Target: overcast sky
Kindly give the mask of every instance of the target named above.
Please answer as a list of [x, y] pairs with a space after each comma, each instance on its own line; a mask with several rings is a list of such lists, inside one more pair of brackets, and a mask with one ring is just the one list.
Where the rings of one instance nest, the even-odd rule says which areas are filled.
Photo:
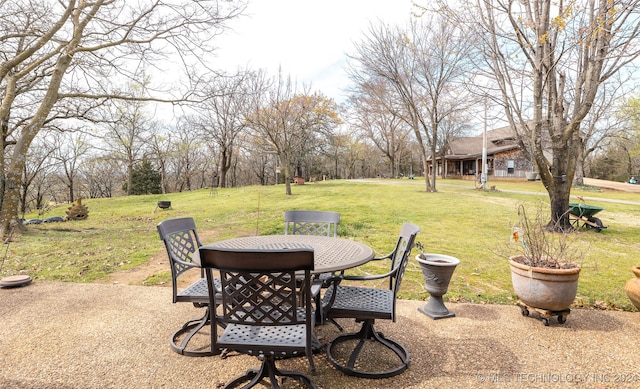
[[388, 23], [404, 24], [411, 16], [412, 0], [251, 0], [246, 12], [246, 16], [232, 22], [233, 31], [217, 38], [219, 49], [217, 53], [219, 68], [230, 71], [247, 66], [256, 69], [266, 69], [270, 75], [276, 76], [280, 66], [284, 75], [289, 75], [300, 84], [311, 82], [313, 90], [317, 90], [339, 102], [343, 101], [342, 90], [348, 81], [345, 71], [347, 53], [354, 53], [353, 43], [361, 41], [363, 35], [368, 29], [369, 23], [381, 20]]

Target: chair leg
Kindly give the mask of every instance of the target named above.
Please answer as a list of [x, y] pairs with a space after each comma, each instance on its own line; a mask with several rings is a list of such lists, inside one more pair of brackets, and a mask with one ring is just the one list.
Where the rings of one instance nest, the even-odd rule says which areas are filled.
[[326, 317], [325, 319], [324, 311], [322, 308], [321, 300], [321, 296], [319, 292], [316, 296], [314, 296], [316, 315], [315, 313], [316, 319], [316, 325], [320, 325], [325, 323]]
[[[388, 378], [399, 374], [405, 371], [408, 367], [410, 359], [409, 352], [399, 343], [387, 338], [381, 332], [376, 332], [373, 326], [375, 320], [364, 320], [359, 332], [339, 336], [327, 345], [327, 357], [334, 367], [348, 375], [365, 378]], [[368, 343], [367, 340], [372, 340], [383, 345], [392, 351], [398, 357], [399, 365], [394, 368], [383, 371], [375, 371], [371, 372], [367, 371], [359, 370], [355, 367], [359, 356], [364, 346]], [[334, 355], [337, 345], [353, 340], [360, 340], [354, 348], [345, 364], [340, 363]]]
[[[194, 319], [189, 321], [173, 334], [170, 340], [170, 344], [172, 349], [179, 354], [192, 357], [207, 356], [215, 355], [210, 348], [209, 350], [197, 351], [187, 350], [186, 347], [196, 333], [197, 333], [205, 326], [209, 323], [209, 308], [208, 305], [204, 316], [199, 319]], [[182, 340], [178, 346], [176, 340], [184, 334], [187, 334]]]
[[263, 356], [261, 366], [256, 369], [248, 369], [245, 374], [237, 377], [233, 379], [224, 386], [224, 389], [230, 389], [238, 386], [247, 381], [251, 381], [241, 387], [244, 389], [248, 389], [256, 385], [266, 378], [268, 378], [271, 384], [274, 389], [280, 389], [281, 387], [278, 382], [277, 377], [290, 377], [301, 381], [309, 388], [316, 389], [317, 387], [310, 378], [299, 372], [287, 370], [279, 370], [275, 364], [275, 358], [271, 356]]

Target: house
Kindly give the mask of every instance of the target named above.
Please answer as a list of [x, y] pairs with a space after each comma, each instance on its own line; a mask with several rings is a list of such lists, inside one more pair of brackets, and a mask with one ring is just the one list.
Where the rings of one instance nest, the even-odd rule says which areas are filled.
[[[487, 157], [488, 176], [496, 178], [520, 178], [529, 177], [535, 173], [534, 165], [528, 160], [515, 139], [515, 135], [510, 126], [486, 131], [487, 139], [486, 153]], [[443, 177], [443, 171], [446, 172], [445, 177], [452, 178], [463, 178], [476, 179], [482, 171], [483, 134], [472, 137], [462, 137], [454, 139], [448, 146], [445, 152], [443, 165], [442, 156], [437, 156], [437, 174]], [[430, 163], [429, 169], [433, 168]]]

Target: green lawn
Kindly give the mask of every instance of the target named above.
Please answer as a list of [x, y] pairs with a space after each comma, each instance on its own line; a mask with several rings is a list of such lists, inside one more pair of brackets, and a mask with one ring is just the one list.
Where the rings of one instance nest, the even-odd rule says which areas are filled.
[[[111, 272], [136, 267], [165, 252], [155, 227], [161, 220], [189, 215], [195, 219], [202, 239], [206, 242], [241, 236], [283, 233], [283, 212], [288, 209], [314, 209], [341, 212], [340, 236], [367, 243], [379, 254], [385, 254], [393, 248], [401, 224], [406, 221], [419, 225], [422, 229], [417, 239], [426, 246], [425, 251], [456, 256], [461, 262], [455, 272], [445, 299], [479, 303], [513, 303], [515, 298], [511, 288], [508, 262], [511, 226], [517, 222], [517, 204], [531, 207], [549, 202], [541, 182], [488, 182], [497, 187], [495, 191], [475, 190], [471, 181], [438, 180], [438, 193], [425, 193], [423, 180], [378, 180], [374, 182], [330, 181], [293, 186], [293, 195], [286, 197], [283, 185], [212, 190], [206, 189], [183, 193], [82, 200], [89, 208], [89, 218], [83, 221], [30, 225], [23, 234], [15, 234], [3, 257], [0, 277], [24, 272], [36, 280], [87, 282], [103, 279]], [[589, 199], [588, 204], [600, 205], [606, 209], [597, 215], [608, 228], [599, 233], [581, 229], [574, 234], [580, 244], [575, 248], [584, 254], [576, 305], [601, 308], [635, 310], [623, 291], [624, 283], [633, 276], [630, 269], [639, 262], [636, 255], [640, 250], [640, 206]], [[411, 259], [400, 293], [402, 298], [423, 300], [428, 298], [417, 262]], [[595, 188], [576, 188], [571, 195], [640, 202], [640, 195], [613, 191], [600, 191]], [[156, 209], [156, 202], [161, 199], [172, 201], [172, 209]], [[69, 204], [55, 208], [45, 216], [64, 215]], [[166, 274], [155, 274], [146, 284], [168, 279]], [[375, 265], [368, 265], [357, 271], [376, 273]]]

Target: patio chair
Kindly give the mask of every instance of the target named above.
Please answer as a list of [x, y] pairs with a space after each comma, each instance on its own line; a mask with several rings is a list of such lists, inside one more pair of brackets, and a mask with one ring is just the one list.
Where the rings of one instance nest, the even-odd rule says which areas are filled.
[[[318, 236], [337, 237], [337, 232], [340, 221], [340, 213], [328, 211], [304, 210], [287, 210], [284, 215], [285, 225], [285, 235], [309, 235]], [[316, 276], [316, 277], [322, 288], [328, 288], [331, 279], [336, 275], [333, 273], [322, 273]], [[319, 323], [324, 322], [321, 310], [318, 308], [317, 313], [317, 318]], [[321, 294], [319, 293], [315, 296], [316, 308], [320, 306], [320, 302]]]
[[331, 236], [336, 238], [338, 226], [340, 222], [340, 214], [336, 212], [308, 210], [287, 210], [284, 215], [285, 225], [285, 234], [299, 235]]
[[[200, 249], [200, 256], [209, 286], [210, 306], [214, 303], [215, 296], [211, 289], [213, 281], [212, 268], [219, 270], [222, 284], [221, 295], [221, 307], [210, 311], [212, 350], [216, 353], [231, 350], [259, 357], [262, 361], [261, 366], [233, 379], [226, 384], [224, 388], [233, 388], [241, 384], [243, 388], [249, 388], [268, 378], [273, 388], [280, 388], [277, 377], [290, 377], [303, 382], [307, 387], [316, 388], [312, 380], [300, 372], [278, 369], [275, 364], [277, 359], [306, 355], [312, 372], [315, 372], [312, 351], [314, 313], [311, 303], [311, 271], [314, 267], [313, 249], [244, 250], [240, 249], [216, 249], [204, 247]], [[304, 275], [303, 283], [296, 282], [296, 277], [301, 271]], [[224, 328], [218, 337], [218, 326]], [[301, 302], [298, 296], [304, 296]], [[298, 284], [304, 291], [300, 292]]]
[[[166, 247], [171, 271], [173, 303], [184, 302], [192, 303], [197, 308], [207, 308], [205, 314], [200, 318], [189, 320], [171, 336], [170, 341], [171, 348], [177, 353], [187, 356], [205, 356], [212, 355], [211, 350], [193, 349], [187, 349], [188, 344], [197, 333], [209, 323], [209, 296], [206, 279], [197, 257], [194, 261], [194, 255], [202, 244], [199, 239], [194, 220], [186, 217], [165, 220], [157, 225], [158, 232]], [[185, 288], [179, 288], [179, 280], [197, 278]], [[217, 291], [221, 287], [218, 279], [214, 281]]]
[[[390, 270], [384, 274], [365, 276], [356, 276], [342, 275], [343, 280], [371, 281], [388, 279], [388, 289], [359, 286], [349, 286], [342, 284], [335, 284], [328, 288], [323, 298], [323, 305], [326, 317], [333, 321], [339, 318], [353, 318], [358, 322], [363, 322], [359, 332], [341, 335], [328, 344], [327, 349], [328, 360], [339, 370], [349, 375], [368, 378], [384, 378], [394, 376], [401, 373], [407, 369], [410, 359], [409, 352], [399, 343], [386, 337], [381, 333], [375, 330], [374, 325], [375, 319], [382, 319], [396, 321], [396, 303], [397, 295], [415, 240], [416, 235], [420, 231], [419, 227], [409, 223], [404, 223], [394, 250], [386, 255], [372, 260], [390, 259]], [[379, 347], [375, 345], [380, 345], [392, 351], [399, 363], [391, 364], [383, 370], [367, 369], [367, 362], [380, 360], [381, 358], [368, 359], [359, 357], [368, 353], [362, 351], [364, 347], [370, 348]], [[357, 343], [354, 349], [346, 346]]]

